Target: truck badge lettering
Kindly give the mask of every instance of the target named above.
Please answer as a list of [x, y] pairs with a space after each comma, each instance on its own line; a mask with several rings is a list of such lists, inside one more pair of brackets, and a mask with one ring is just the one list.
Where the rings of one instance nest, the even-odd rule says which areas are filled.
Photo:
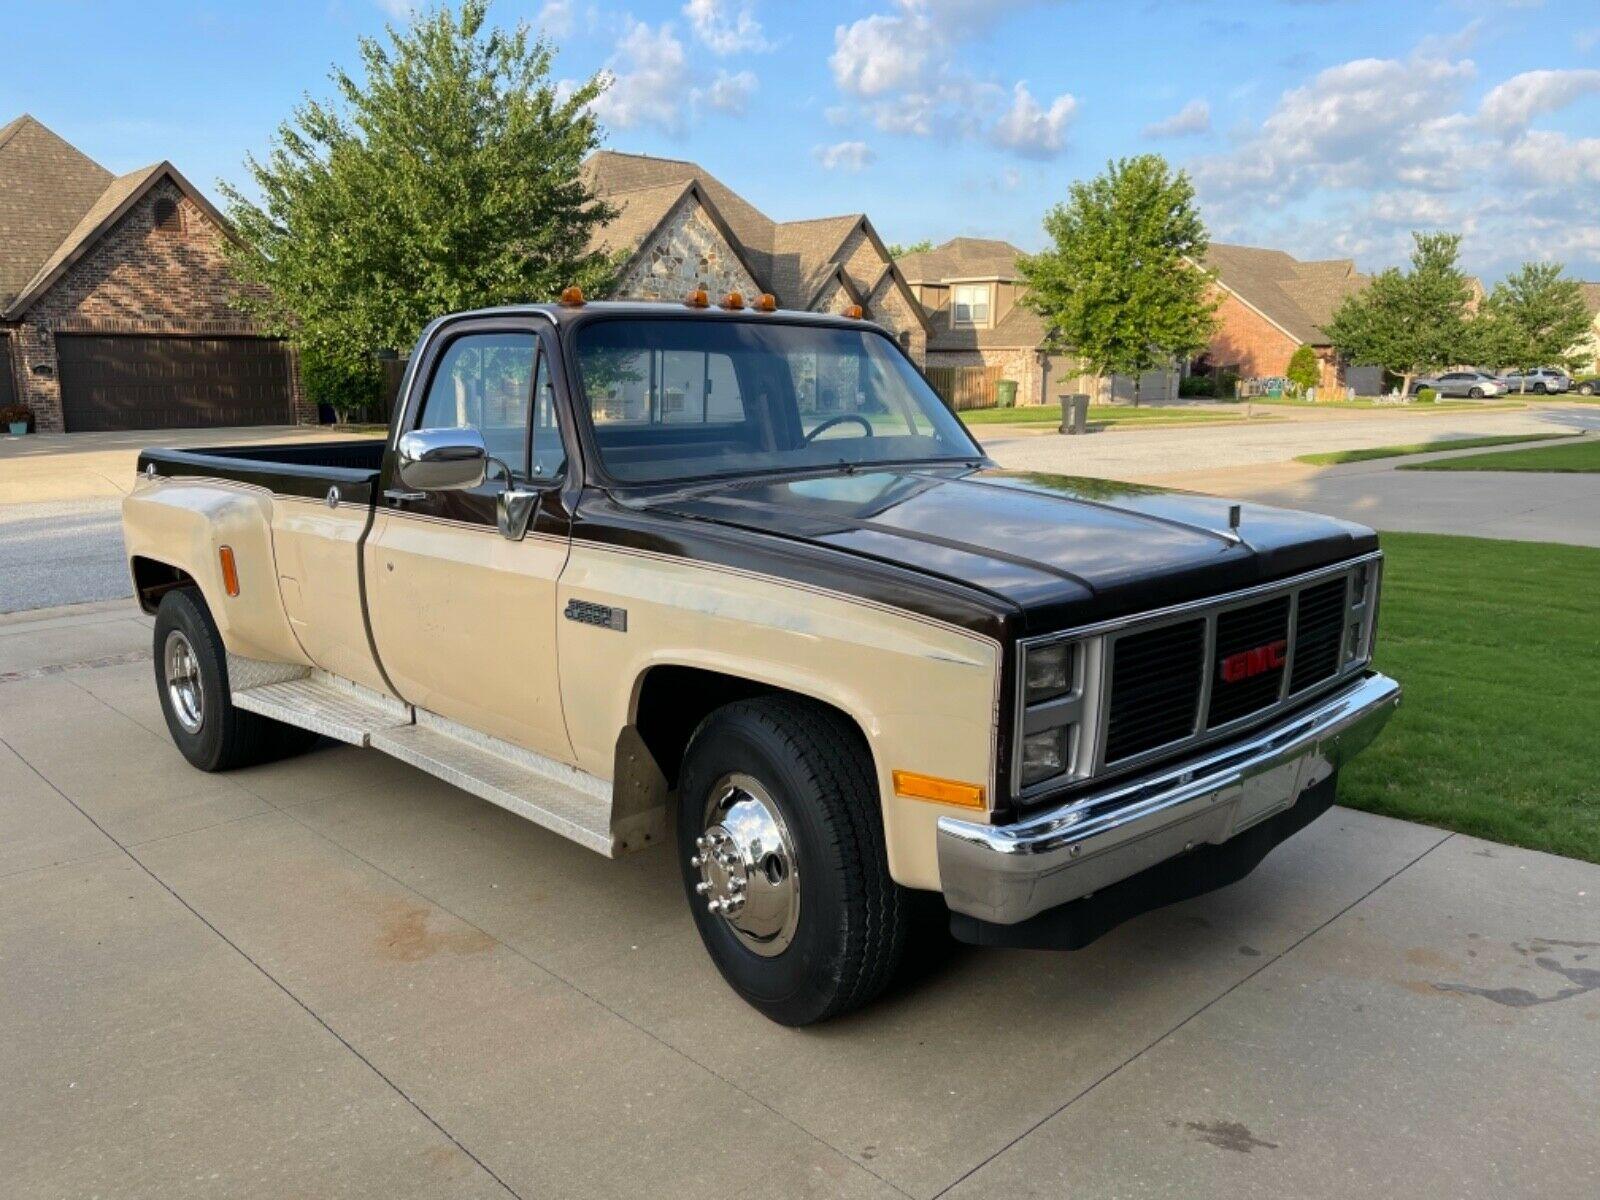
[[1281, 639], [1264, 645], [1231, 654], [1220, 660], [1220, 674], [1224, 683], [1237, 683], [1283, 666], [1287, 647], [1286, 640]]

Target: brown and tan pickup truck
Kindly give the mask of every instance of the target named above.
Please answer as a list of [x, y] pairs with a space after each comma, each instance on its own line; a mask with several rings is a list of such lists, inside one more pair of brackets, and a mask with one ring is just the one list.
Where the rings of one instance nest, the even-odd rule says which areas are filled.
[[770, 303], [588, 304], [462, 312], [434, 322], [415, 346], [387, 440], [145, 452], [123, 520], [138, 603], [155, 617], [155, 678], [172, 737], [194, 766], [213, 772], [294, 752], [325, 736], [387, 753], [608, 856], [668, 844], [708, 952], [732, 987], [775, 1021], [806, 1024], [868, 1002], [890, 981], [905, 950], [916, 892], [941, 893], [956, 938], [989, 945], [1077, 948], [1137, 912], [1233, 882], [1333, 802], [1338, 768], [1372, 739], [1399, 702], [1399, 686], [1370, 669], [1382, 560], [1371, 530], [1322, 517], [1131, 485], [999, 470], [884, 331], [853, 317], [771, 311]]

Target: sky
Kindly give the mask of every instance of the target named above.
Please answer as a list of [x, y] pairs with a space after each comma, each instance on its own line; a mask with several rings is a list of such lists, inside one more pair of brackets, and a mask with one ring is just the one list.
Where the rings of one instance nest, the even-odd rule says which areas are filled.
[[[609, 148], [693, 160], [780, 221], [865, 211], [888, 242], [989, 235], [1040, 249], [1043, 213], [1113, 158], [1156, 151], [1192, 175], [1213, 239], [1281, 248], [1300, 257], [1351, 257], [1367, 271], [1404, 261], [1413, 228], [1461, 231], [1465, 266], [1492, 282], [1527, 259], [1562, 261], [1579, 278], [1600, 279], [1600, 3], [1595, 0], [864, 0], [836, 4], [722, 0], [496, 0], [490, 20], [539, 28], [557, 47], [555, 78], [573, 82], [606, 71], [613, 84], [597, 105]], [[219, 178], [242, 184], [244, 154], [268, 151], [275, 129], [303, 96], [328, 97], [331, 65], [356, 66], [356, 39], [407, 19], [407, 0], [282, 0], [276, 2], [7, 3], [0, 31], [0, 123], [25, 110], [115, 172], [167, 158], [215, 199]]]

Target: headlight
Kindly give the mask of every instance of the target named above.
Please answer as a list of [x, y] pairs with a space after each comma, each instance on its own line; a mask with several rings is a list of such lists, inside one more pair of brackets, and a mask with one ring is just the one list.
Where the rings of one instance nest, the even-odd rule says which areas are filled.
[[1018, 787], [1027, 788], [1070, 773], [1077, 744], [1076, 730], [1083, 717], [1082, 677], [1085, 671], [1082, 643], [1067, 641], [1056, 641], [1025, 647], [1020, 665], [1021, 680], [1018, 690], [1020, 704], [1016, 770]]
[[1030, 648], [1025, 657], [1025, 676], [1024, 701], [1029, 705], [1063, 696], [1072, 689], [1073, 643], [1057, 643], [1050, 645]]
[[1069, 726], [1061, 726], [1025, 736], [1022, 741], [1021, 783], [1025, 787], [1042, 781], [1064, 772], [1068, 768]]

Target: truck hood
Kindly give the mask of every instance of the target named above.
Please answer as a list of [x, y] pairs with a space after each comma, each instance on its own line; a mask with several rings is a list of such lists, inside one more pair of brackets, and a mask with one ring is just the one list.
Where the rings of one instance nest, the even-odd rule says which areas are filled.
[[781, 480], [731, 481], [641, 501], [653, 511], [843, 551], [918, 571], [1001, 597], [1019, 609], [1028, 635], [1162, 606], [1283, 578], [1376, 549], [1372, 530], [1325, 516], [1242, 503], [1237, 531], [1229, 527], [1230, 500], [1108, 480], [982, 468], [900, 467]]

